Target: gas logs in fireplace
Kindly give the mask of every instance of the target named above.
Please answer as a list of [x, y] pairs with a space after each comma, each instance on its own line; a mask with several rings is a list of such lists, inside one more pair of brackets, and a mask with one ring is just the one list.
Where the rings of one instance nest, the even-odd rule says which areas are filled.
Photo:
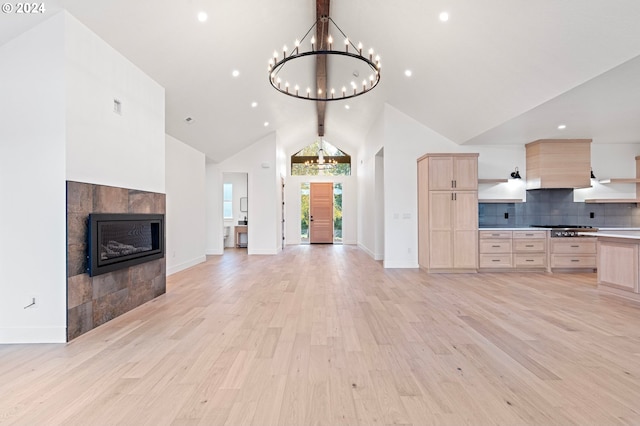
[[157, 259], [164, 257], [164, 215], [160, 214], [90, 214], [88, 230], [88, 254], [87, 271], [90, 276], [94, 276]]

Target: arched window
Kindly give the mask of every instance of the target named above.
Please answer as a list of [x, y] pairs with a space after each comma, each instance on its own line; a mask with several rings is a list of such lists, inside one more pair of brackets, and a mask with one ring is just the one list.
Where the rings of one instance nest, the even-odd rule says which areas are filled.
[[336, 147], [321, 139], [314, 142], [291, 156], [291, 174], [295, 176], [336, 175], [351, 175], [351, 157]]

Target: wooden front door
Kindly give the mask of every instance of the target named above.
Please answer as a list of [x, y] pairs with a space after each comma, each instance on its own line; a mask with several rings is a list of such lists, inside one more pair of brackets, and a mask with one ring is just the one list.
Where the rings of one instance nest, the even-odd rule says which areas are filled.
[[333, 243], [333, 183], [310, 183], [310, 243]]

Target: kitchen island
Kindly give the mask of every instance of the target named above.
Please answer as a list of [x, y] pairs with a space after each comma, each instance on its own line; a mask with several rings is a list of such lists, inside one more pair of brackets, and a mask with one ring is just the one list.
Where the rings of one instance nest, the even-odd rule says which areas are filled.
[[599, 290], [640, 301], [639, 271], [640, 263], [640, 230], [603, 230], [593, 233], [586, 232], [582, 235], [597, 236], [597, 280]]

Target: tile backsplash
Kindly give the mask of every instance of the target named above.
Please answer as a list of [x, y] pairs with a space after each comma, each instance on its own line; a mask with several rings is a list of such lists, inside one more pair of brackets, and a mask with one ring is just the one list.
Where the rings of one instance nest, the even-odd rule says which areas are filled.
[[598, 227], [640, 227], [640, 210], [635, 203], [593, 203], [573, 202], [573, 189], [544, 189], [527, 191], [527, 203], [479, 203], [479, 226], [515, 226], [538, 225], [586, 225]]

